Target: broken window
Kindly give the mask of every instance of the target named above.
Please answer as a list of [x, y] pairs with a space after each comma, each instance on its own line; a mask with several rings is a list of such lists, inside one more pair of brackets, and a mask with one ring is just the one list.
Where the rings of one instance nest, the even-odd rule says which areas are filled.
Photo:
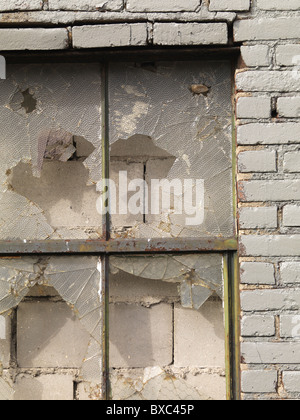
[[[34, 395], [37, 399], [57, 398], [50, 389], [66, 389], [65, 399], [198, 399], [225, 398], [233, 366], [228, 353], [225, 367], [225, 345], [230, 335], [229, 287], [233, 277], [233, 257], [236, 247], [233, 207], [231, 78], [231, 62], [211, 61], [84, 64], [33, 64], [8, 66], [8, 79], [0, 82], [0, 119], [2, 127], [3, 148], [0, 164], [0, 399], [20, 399]], [[43, 317], [48, 328], [42, 328]]]

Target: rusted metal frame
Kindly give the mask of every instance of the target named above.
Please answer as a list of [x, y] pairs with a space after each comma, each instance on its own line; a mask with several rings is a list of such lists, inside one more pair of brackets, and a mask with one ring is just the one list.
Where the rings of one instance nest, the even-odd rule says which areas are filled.
[[192, 253], [207, 252], [217, 252], [236, 251], [238, 246], [238, 242], [236, 238], [207, 238], [191, 239], [187, 238], [173, 239], [165, 239], [158, 238], [152, 239], [121, 240], [117, 239], [104, 240], [75, 240], [25, 241], [0, 241], [0, 256], [13, 255], [55, 254], [109, 254], [132, 253], [155, 253], [159, 252], [163, 253], [188, 252]]
[[241, 399], [241, 384], [240, 361], [240, 305], [239, 282], [239, 273], [238, 254], [235, 252], [229, 252], [224, 255], [224, 301], [225, 323], [225, 338], [226, 360], [226, 377], [227, 399], [236, 401]]

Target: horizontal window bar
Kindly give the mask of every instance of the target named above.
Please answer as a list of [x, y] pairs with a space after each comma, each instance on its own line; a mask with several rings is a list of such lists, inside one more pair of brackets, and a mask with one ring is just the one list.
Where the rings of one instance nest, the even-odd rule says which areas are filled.
[[217, 252], [230, 251], [236, 251], [238, 246], [238, 242], [236, 238], [219, 238], [179, 239], [137, 239], [119, 240], [115, 239], [107, 241], [95, 240], [60, 240], [56, 241], [52, 240], [48, 241], [0, 241], [0, 255], [31, 254], [107, 254], [130, 253], [183, 252], [204, 252], [213, 251]]

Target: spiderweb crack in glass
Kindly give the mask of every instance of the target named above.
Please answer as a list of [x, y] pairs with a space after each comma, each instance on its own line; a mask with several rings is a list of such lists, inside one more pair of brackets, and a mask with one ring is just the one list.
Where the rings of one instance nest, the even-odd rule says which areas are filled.
[[[9, 79], [0, 82], [1, 93], [0, 102], [0, 116], [2, 153], [0, 159], [0, 235], [2, 239], [8, 240], [23, 239], [34, 240], [52, 238], [54, 231], [45, 216], [42, 209], [22, 196], [10, 190], [7, 181], [7, 177], [15, 166], [21, 162], [32, 165], [32, 174], [36, 177], [40, 177], [44, 158], [50, 159], [54, 158], [63, 162], [69, 159], [74, 153], [73, 136], [83, 137], [94, 146], [95, 150], [83, 163], [89, 171], [88, 185], [95, 185], [101, 178], [102, 171], [101, 132], [101, 74], [99, 65], [89, 64], [47, 64], [39, 65], [31, 64], [26, 66], [14, 65], [8, 68]], [[62, 229], [60, 237], [64, 239], [69, 239], [69, 232]], [[29, 102], [29, 95], [35, 103], [31, 106]]]
[[[109, 79], [109, 97], [111, 106], [110, 117], [110, 140], [112, 145], [122, 139], [129, 139], [135, 135], [149, 136], [156, 146], [177, 157], [167, 176], [167, 180], [178, 179], [203, 179], [205, 187], [205, 222], [200, 226], [186, 226], [184, 217], [180, 218], [174, 214], [162, 214], [150, 223], [138, 223], [123, 236], [140, 238], [164, 237], [233, 236], [232, 173], [232, 144], [231, 73], [230, 64], [226, 62], [177, 62], [173, 63], [159, 63], [153, 72], [135, 64], [112, 64]], [[211, 87], [207, 95], [192, 95], [189, 86], [200, 83]]]
[[175, 283], [180, 283], [182, 307], [198, 309], [206, 302], [209, 297], [215, 293], [222, 299], [223, 297], [223, 256], [215, 254], [207, 254], [205, 255], [193, 255], [173, 256], [167, 255], [155, 256], [119, 257], [111, 256], [110, 261], [111, 273], [118, 274], [119, 270], [136, 276], [153, 280], [160, 280]]
[[[7, 316], [11, 310], [17, 306], [28, 293], [31, 287], [39, 284], [53, 287], [72, 309], [84, 327], [90, 334], [90, 340], [85, 358], [82, 363], [81, 378], [92, 386], [102, 388], [102, 384], [98, 384], [102, 376], [102, 339], [101, 335], [102, 307], [100, 300], [100, 275], [98, 268], [99, 259], [95, 257], [57, 257], [36, 259], [38, 258], [29, 258], [0, 259], [0, 315]], [[7, 388], [3, 384], [0, 373], [0, 395], [3, 387], [7, 397]]]

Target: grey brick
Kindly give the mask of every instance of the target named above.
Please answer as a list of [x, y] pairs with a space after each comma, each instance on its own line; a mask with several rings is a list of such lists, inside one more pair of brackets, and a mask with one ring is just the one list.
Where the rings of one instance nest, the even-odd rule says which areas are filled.
[[32, 367], [47, 368], [57, 367], [74, 368], [81, 367], [83, 359], [84, 359], [90, 338], [89, 334], [72, 312], [65, 302], [51, 302], [45, 301], [43, 302], [24, 302], [19, 305], [18, 310], [18, 327], [17, 332], [18, 352], [17, 350], [18, 363], [20, 367], [28, 368]]
[[289, 315], [281, 315], [280, 318], [280, 336], [283, 338], [291, 338], [298, 339], [299, 341], [300, 335], [300, 311], [299, 314]]
[[295, 173], [300, 172], [300, 152], [298, 151], [294, 151], [296, 152], [288, 152], [284, 154], [284, 171], [288, 173]]
[[284, 226], [293, 227], [299, 227], [300, 225], [300, 206], [294, 205], [286, 205], [283, 210], [283, 224]]
[[276, 49], [276, 61], [278, 65], [289, 66], [298, 65], [300, 64], [299, 60], [300, 54], [300, 45], [298, 44], [287, 44], [283, 45], [279, 45]]
[[268, 229], [277, 228], [278, 224], [277, 219], [277, 207], [243, 207], [239, 209], [239, 225], [240, 229]]
[[249, 118], [249, 119], [253, 118], [255, 119], [266, 118], [266, 119], [271, 117], [271, 99], [266, 97], [240, 97], [237, 102], [237, 118]]
[[239, 172], [243, 173], [256, 172], [266, 173], [271, 172], [277, 172], [277, 155], [275, 151], [260, 150], [258, 151], [250, 151], [240, 152], [238, 155], [238, 168]]
[[22, 28], [18, 29], [8, 28], [0, 29], [0, 51], [27, 50], [58, 50], [67, 49], [69, 42], [68, 33], [67, 29], [61, 28], [48, 29], [38, 28]]
[[252, 46], [241, 46], [241, 52], [243, 60], [248, 67], [265, 66], [269, 66], [271, 61], [270, 56], [270, 49], [268, 45], [254, 45]]
[[242, 392], [247, 393], [270, 393], [275, 392], [278, 378], [277, 377], [277, 371], [250, 370], [252, 371], [242, 371]]
[[280, 264], [280, 269], [281, 279], [284, 284], [295, 284], [300, 283], [300, 262], [285, 262]]
[[238, 127], [238, 144], [243, 145], [270, 144], [289, 144], [296, 143], [300, 142], [300, 123], [272, 123], [268, 124], [256, 123], [244, 125]]
[[[298, 118], [300, 117], [300, 97], [281, 97], [283, 98], [278, 98], [277, 104], [277, 108], [279, 116], [283, 117]], [[300, 78], [300, 74], [299, 72], [299, 76]]]
[[286, 371], [284, 372], [283, 373], [283, 383], [285, 391], [292, 393], [299, 393], [300, 391], [300, 372], [298, 371], [290, 372], [292, 371]]
[[240, 265], [241, 283], [246, 284], [258, 284], [275, 285], [275, 276], [274, 265], [272, 264], [260, 262], [242, 262]]
[[300, 10], [300, 1], [298, 0], [284, 0], [286, 1], [278, 0], [258, 0], [258, 1], [257, 5], [259, 9], [266, 10], [275, 10], [273, 11], [282, 10]]
[[26, 10], [30, 11], [35, 10], [42, 10], [43, 5], [43, 1], [41, 0], [0, 0], [0, 10], [1, 12], [10, 11], [22, 11]]
[[49, 4], [49, 10], [57, 10], [80, 11], [98, 11], [96, 10], [105, 11], [117, 11], [122, 10], [123, 6], [123, 0], [48, 0]]
[[290, 256], [299, 256], [300, 242], [300, 235], [263, 235], [259, 236], [255, 235], [240, 235], [240, 245], [239, 247], [241, 256], [249, 256], [266, 257], [271, 256], [275, 257]]
[[274, 316], [268, 316], [264, 315], [262, 316], [244, 316], [242, 319], [242, 325], [241, 323], [242, 331], [242, 336], [247, 337], [255, 336], [260, 337], [271, 337], [275, 335], [275, 320]]
[[116, 368], [134, 367], [163, 366], [169, 365], [172, 361], [172, 306], [167, 304], [161, 304], [148, 308], [143, 307], [135, 304], [110, 304], [110, 366]]
[[235, 21], [234, 26], [234, 38], [236, 42], [240, 41], [261, 40], [271, 40], [300, 38], [300, 17], [276, 17], [274, 18], [259, 18]]
[[74, 378], [70, 375], [64, 375], [57, 374], [53, 375], [42, 375], [34, 378], [28, 375], [19, 375], [16, 380], [14, 400], [19, 401], [56, 401], [60, 400], [65, 401], [69, 401], [73, 400], [74, 391], [73, 384]]
[[200, 4], [199, 0], [150, 0], [152, 1], [146, 0], [128, 0], [127, 3], [126, 10], [133, 12], [177, 12], [190, 11], [194, 11], [198, 8]]
[[296, 77], [294, 71], [283, 71], [249, 70], [237, 73], [236, 78], [236, 86], [238, 90], [253, 92], [300, 92], [300, 78]]
[[243, 291], [241, 294], [241, 306], [243, 311], [248, 312], [257, 311], [290, 310], [300, 310], [300, 290], [296, 289], [275, 289], [273, 290], [265, 290]]
[[154, 26], [154, 45], [197, 45], [220, 44], [227, 44], [228, 40], [228, 29], [226, 23], [156, 23]]
[[278, 201], [300, 200], [300, 180], [297, 179], [293, 180], [265, 180], [243, 181], [239, 182], [239, 198], [241, 202], [253, 202]]
[[283, 342], [273, 343], [266, 342], [262, 343], [248, 343], [242, 343], [241, 347], [242, 353], [242, 357], [245, 363], [262, 364], [274, 364], [278, 363], [283, 364], [296, 364], [300, 363], [300, 343]]
[[73, 29], [73, 48], [95, 48], [114, 47], [137, 46], [142, 46], [147, 44], [148, 33], [147, 32], [147, 25], [143, 23], [131, 24], [124, 23], [126, 24], [112, 24], [89, 26], [90, 25], [75, 27]]
[[250, 8], [250, 0], [226, 0], [226, 2], [223, 1], [225, 0], [210, 0], [209, 10], [212, 11], [248, 11]]

